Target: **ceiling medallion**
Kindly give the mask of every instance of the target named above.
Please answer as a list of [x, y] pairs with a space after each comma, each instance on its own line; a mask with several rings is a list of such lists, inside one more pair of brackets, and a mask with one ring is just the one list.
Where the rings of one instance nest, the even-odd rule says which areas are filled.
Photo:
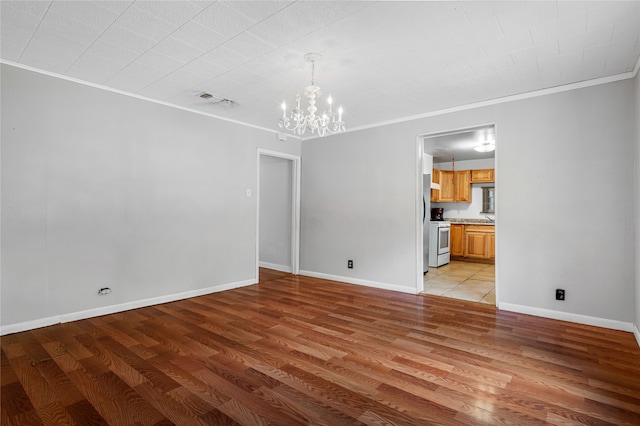
[[345, 131], [344, 121], [342, 119], [343, 110], [342, 106], [338, 107], [337, 117], [332, 108], [333, 101], [331, 95], [327, 99], [329, 109], [320, 115], [316, 115], [316, 99], [320, 97], [321, 93], [320, 87], [315, 85], [315, 63], [323, 58], [321, 55], [314, 53], [307, 53], [304, 58], [307, 62], [311, 62], [312, 72], [311, 85], [304, 87], [304, 94], [308, 99], [309, 105], [307, 109], [308, 113], [305, 115], [301, 109], [301, 96], [298, 92], [296, 99], [296, 108], [292, 110], [289, 116], [286, 114], [286, 102], [281, 103], [282, 112], [282, 116], [279, 121], [279, 127], [293, 132], [298, 135], [302, 136], [308, 128], [312, 134], [316, 133], [322, 137], [332, 134], [340, 133]]

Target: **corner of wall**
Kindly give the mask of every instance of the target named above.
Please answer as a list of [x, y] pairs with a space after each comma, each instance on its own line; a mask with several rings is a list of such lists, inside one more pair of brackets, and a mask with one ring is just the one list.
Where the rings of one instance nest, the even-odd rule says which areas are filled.
[[635, 106], [635, 154], [634, 169], [635, 177], [634, 184], [635, 188], [634, 195], [635, 202], [634, 206], [635, 210], [634, 215], [636, 219], [635, 228], [635, 328], [634, 333], [640, 346], [640, 252], [640, 73], [637, 72], [640, 65], [640, 57], [635, 68], [636, 74], [634, 80]]

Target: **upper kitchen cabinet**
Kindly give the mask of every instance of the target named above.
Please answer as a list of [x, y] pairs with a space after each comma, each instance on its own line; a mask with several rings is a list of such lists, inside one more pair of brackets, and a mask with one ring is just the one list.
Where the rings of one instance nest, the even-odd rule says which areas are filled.
[[[438, 169], [433, 169], [432, 172], [432, 183], [436, 184], [441, 185], [440, 170]], [[440, 189], [433, 189], [432, 187], [431, 192], [431, 196], [430, 200], [433, 202], [437, 202], [439, 198]]]
[[469, 170], [454, 171], [454, 182], [455, 196], [454, 201], [459, 202], [471, 202], [471, 171]]
[[454, 184], [454, 174], [452, 171], [440, 170], [440, 189], [437, 194], [437, 202], [454, 202], [455, 197]]
[[495, 180], [495, 169], [479, 169], [475, 170], [471, 170], [471, 183], [493, 183]]
[[445, 170], [438, 170], [439, 178], [440, 190], [432, 190], [431, 202], [471, 202], [471, 170], [465, 170], [453, 171]]

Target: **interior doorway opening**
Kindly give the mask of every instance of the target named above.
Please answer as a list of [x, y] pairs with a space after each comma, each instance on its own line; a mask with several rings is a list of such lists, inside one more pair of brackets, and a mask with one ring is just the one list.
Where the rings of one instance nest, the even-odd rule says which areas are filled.
[[275, 271], [297, 275], [299, 271], [300, 211], [300, 157], [293, 155], [260, 149], [258, 149], [257, 168], [257, 215], [256, 238], [256, 280], [260, 279], [260, 268], [266, 268]]
[[[496, 124], [487, 124], [468, 128], [422, 135], [423, 175], [423, 200], [425, 212], [423, 222], [423, 282], [418, 287], [421, 293], [491, 304], [497, 306], [497, 283], [495, 274], [497, 229], [496, 210], [497, 197], [496, 182]], [[433, 241], [444, 234], [448, 234], [449, 242]], [[425, 265], [429, 258], [438, 260]], [[443, 228], [447, 229], [448, 233], [442, 233]]]

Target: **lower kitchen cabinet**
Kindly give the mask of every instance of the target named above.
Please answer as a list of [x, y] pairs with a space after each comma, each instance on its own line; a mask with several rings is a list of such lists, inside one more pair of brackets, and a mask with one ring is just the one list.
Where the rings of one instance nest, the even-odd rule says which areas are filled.
[[451, 224], [450, 231], [450, 252], [451, 256], [464, 256], [464, 239], [465, 225], [459, 224]]
[[479, 225], [465, 225], [465, 257], [481, 259], [490, 259], [495, 258], [495, 250], [494, 246], [495, 236], [495, 226]]
[[452, 257], [456, 257], [460, 260], [466, 260], [491, 261], [495, 259], [495, 226], [491, 225], [476, 225], [452, 224], [450, 231], [450, 253]]

